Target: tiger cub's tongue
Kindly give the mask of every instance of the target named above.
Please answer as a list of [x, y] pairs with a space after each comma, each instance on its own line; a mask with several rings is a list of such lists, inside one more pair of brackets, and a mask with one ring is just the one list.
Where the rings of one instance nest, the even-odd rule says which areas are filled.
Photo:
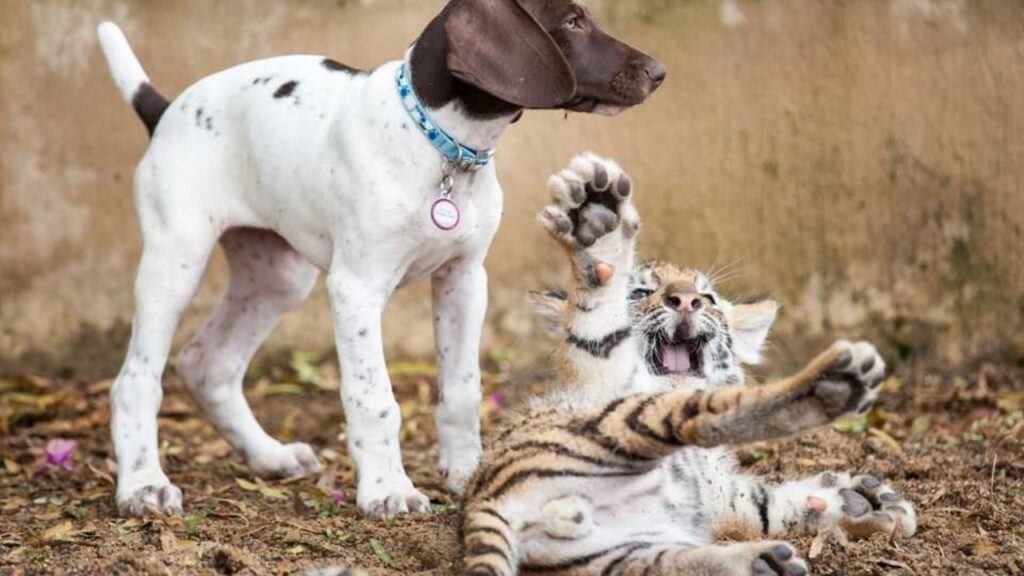
[[661, 352], [663, 364], [668, 371], [675, 373], [686, 373], [690, 371], [691, 367], [690, 354], [686, 347], [682, 346], [668, 345], [664, 345]]

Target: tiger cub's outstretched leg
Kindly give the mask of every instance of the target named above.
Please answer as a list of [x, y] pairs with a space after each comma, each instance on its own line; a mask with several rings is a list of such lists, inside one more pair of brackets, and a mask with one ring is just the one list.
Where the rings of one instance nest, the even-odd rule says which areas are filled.
[[632, 332], [628, 303], [629, 279], [635, 267], [635, 243], [639, 225], [639, 216], [633, 204], [633, 185], [629, 177], [615, 162], [587, 153], [575, 157], [566, 168], [550, 178], [548, 184], [554, 202], [539, 213], [538, 221], [565, 250], [571, 262], [573, 280], [563, 320], [567, 338], [559, 353], [562, 382], [584, 383], [593, 390], [605, 383], [617, 390], [627, 387], [642, 366]]
[[846, 414], [865, 413], [875, 402], [884, 373], [884, 363], [871, 344], [838, 341], [797, 374], [787, 379], [759, 386], [731, 386], [708, 391], [681, 389], [661, 394], [632, 396], [611, 402], [585, 416], [574, 419], [569, 428], [577, 434], [591, 439], [608, 452], [640, 461], [652, 461], [670, 455], [683, 446], [712, 447], [722, 445], [732, 445], [783, 437], [827, 424]]
[[841, 526], [852, 538], [865, 538], [877, 533], [913, 536], [917, 527], [915, 506], [888, 484], [871, 475], [856, 475], [830, 471], [806, 478], [774, 484], [758, 477], [737, 476], [719, 486], [720, 493], [712, 493], [708, 499], [715, 512], [710, 515], [717, 519], [715, 532], [721, 537], [738, 538], [756, 535], [778, 537], [783, 535], [814, 534], [829, 526]]

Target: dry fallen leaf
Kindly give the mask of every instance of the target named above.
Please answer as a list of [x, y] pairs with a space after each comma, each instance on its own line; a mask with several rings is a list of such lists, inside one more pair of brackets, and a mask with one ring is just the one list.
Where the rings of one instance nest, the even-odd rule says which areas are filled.
[[1024, 392], [1011, 392], [1002, 395], [996, 400], [996, 404], [1003, 412], [1008, 414], [1024, 410]]
[[62, 522], [47, 529], [39, 535], [40, 542], [66, 542], [73, 541], [73, 526], [72, 521], [68, 520]]
[[235, 481], [238, 486], [247, 491], [257, 491], [260, 489], [259, 485], [244, 479], [235, 477]]
[[258, 491], [266, 498], [274, 500], [285, 500], [289, 498], [290, 492], [284, 489], [280, 489], [267, 486], [261, 483]]
[[877, 428], [872, 428], [868, 430], [868, 434], [876, 438], [882, 442], [882, 444], [898, 455], [903, 456], [904, 452], [899, 442], [890, 435], [882, 430]]
[[835, 542], [844, 548], [848, 547], [849, 543], [848, 538], [844, 530], [837, 525], [832, 525], [821, 530], [814, 538], [810, 546], [808, 554], [808, 559], [814, 559], [819, 556], [824, 551], [825, 545], [831, 541]]
[[987, 537], [982, 537], [971, 545], [971, 549], [973, 553], [973, 556], [980, 558], [990, 556], [999, 550], [999, 546], [995, 544]]
[[162, 552], [173, 552], [178, 548], [177, 543], [177, 538], [171, 530], [167, 529], [162, 529], [159, 538]]

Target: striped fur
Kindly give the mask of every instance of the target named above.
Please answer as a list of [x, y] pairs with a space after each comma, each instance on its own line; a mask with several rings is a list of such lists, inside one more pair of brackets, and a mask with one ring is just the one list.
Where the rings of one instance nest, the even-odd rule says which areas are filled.
[[[767, 331], [775, 305], [736, 313], [736, 308], [713, 292], [704, 276], [665, 265], [635, 268], [633, 251], [638, 222], [628, 177], [614, 163], [585, 154], [551, 180], [555, 201], [539, 219], [568, 253], [576, 281], [564, 299], [549, 293], [540, 310], [561, 310], [560, 389], [534, 403], [495, 435], [466, 491], [465, 572], [472, 575], [553, 574], [806, 574], [806, 565], [782, 542], [754, 541], [726, 546], [713, 545], [717, 536], [741, 534], [755, 539], [817, 529], [829, 524], [858, 522], [862, 532], [899, 527], [914, 532], [914, 509], [874, 478], [831, 473], [777, 486], [736, 472], [728, 446], [782, 437], [827, 424], [843, 414], [866, 411], [876, 397], [885, 365], [868, 344], [839, 342], [790, 378], [758, 386], [742, 386], [741, 358], [753, 359], [761, 343], [743, 330]], [[658, 333], [643, 321], [657, 313], [663, 321], [714, 324], [715, 353], [718, 362], [700, 363], [701, 371], [667, 375], [662, 366], [649, 363], [649, 335]], [[879, 491], [898, 509], [872, 509], [857, 519], [843, 513], [863, 500], [880, 503]], [[655, 300], [690, 313], [656, 310]], [[693, 310], [701, 310], [709, 320], [694, 320]], [[686, 368], [686, 358], [669, 363]], [[573, 190], [586, 189], [585, 200]]]

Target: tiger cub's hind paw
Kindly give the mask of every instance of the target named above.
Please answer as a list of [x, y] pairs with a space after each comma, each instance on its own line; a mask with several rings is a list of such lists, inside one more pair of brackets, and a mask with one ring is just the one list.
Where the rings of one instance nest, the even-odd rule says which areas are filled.
[[759, 541], [741, 543], [712, 548], [718, 559], [709, 559], [701, 568], [700, 573], [717, 574], [732, 576], [808, 576], [809, 572], [807, 564], [790, 544], [783, 542]]
[[916, 531], [916, 512], [912, 503], [906, 500], [888, 484], [871, 475], [863, 475], [852, 478], [851, 487], [839, 489], [839, 495], [843, 499], [841, 525], [852, 538], [866, 538], [876, 533], [891, 535], [912, 536]]

